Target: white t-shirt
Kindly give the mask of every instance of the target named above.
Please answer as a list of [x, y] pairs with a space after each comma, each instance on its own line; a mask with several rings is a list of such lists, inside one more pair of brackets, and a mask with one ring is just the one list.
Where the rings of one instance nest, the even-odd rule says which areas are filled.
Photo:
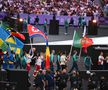
[[60, 63], [61, 61], [60, 65], [65, 65], [66, 63], [66, 56], [64, 55], [62, 55], [60, 59]]
[[26, 54], [27, 62], [28, 63], [30, 63], [33, 56], [34, 55], [30, 56], [30, 54]]
[[36, 65], [42, 66], [41, 65], [42, 61], [41, 57], [38, 57], [37, 62], [36, 60]]

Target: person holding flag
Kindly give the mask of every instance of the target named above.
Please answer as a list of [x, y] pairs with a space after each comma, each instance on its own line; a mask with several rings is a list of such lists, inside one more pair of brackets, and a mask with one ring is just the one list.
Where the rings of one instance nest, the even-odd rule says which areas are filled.
[[[44, 59], [46, 59], [45, 63], [45, 67], [47, 70], [50, 69], [50, 50], [48, 44], [48, 37], [49, 36], [45, 35], [46, 34], [37, 28], [29, 24], [28, 27], [28, 31], [30, 39], [30, 44], [31, 42], [31, 38], [35, 37], [36, 36], [41, 36], [45, 39], [46, 43], [46, 56], [45, 54], [46, 58]], [[31, 45], [31, 50], [32, 48], [32, 43]]]
[[73, 52], [74, 53], [72, 57], [73, 65], [69, 72], [69, 73], [75, 68], [78, 72], [79, 69], [77, 63], [78, 59], [77, 52], [75, 49]]

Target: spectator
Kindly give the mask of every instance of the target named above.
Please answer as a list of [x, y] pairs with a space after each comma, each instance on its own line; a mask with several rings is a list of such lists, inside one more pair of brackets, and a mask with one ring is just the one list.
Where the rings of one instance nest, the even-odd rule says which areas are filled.
[[46, 81], [46, 90], [54, 90], [54, 75], [49, 69], [46, 73], [46, 77], [45, 75]]
[[77, 71], [73, 71], [71, 75], [70, 76], [71, 89], [74, 90], [75, 89], [76, 90], [80, 90], [81, 88], [81, 81], [79, 75]]
[[66, 89], [67, 87], [67, 83], [69, 79], [69, 77], [67, 73], [66, 74], [66, 69], [63, 69], [60, 75], [60, 76], [59, 89], [57, 90], [68, 90]]
[[42, 70], [41, 70], [38, 72], [37, 73], [34, 80], [36, 90], [44, 90], [45, 86], [45, 77], [43, 73], [42, 74]]
[[[61, 15], [78, 15], [78, 16], [82, 14], [82, 13], [86, 13], [88, 15], [92, 15], [93, 12], [90, 11], [93, 10], [91, 11], [95, 10], [98, 10], [100, 14], [102, 10], [100, 10], [100, 6], [98, 5], [96, 5], [98, 4], [94, 2], [92, 3], [91, 1], [81, 0], [80, 1], [74, 0], [75, 1], [69, 0], [70, 1], [66, 0], [65, 1], [61, 0], [57, 1], [58, 0], [48, 0], [50, 1], [44, 0], [46, 1], [38, 0], [28, 0], [24, 1], [20, 0], [2, 0], [0, 3], [0, 11], [3, 12], [8, 12], [10, 14], [21, 13], [36, 14], [41, 14], [54, 15], [52, 14]], [[89, 10], [90, 12], [92, 14], [89, 14]], [[107, 4], [106, 2], [105, 6], [106, 8], [106, 4]], [[96, 8], [97, 7], [99, 8]]]

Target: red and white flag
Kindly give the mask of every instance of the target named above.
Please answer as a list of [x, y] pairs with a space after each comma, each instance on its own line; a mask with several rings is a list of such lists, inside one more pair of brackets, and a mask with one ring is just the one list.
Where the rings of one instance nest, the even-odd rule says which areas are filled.
[[41, 36], [46, 40], [49, 38], [45, 35], [46, 34], [37, 28], [29, 24], [28, 27], [28, 31], [29, 35], [31, 38], [37, 36]]

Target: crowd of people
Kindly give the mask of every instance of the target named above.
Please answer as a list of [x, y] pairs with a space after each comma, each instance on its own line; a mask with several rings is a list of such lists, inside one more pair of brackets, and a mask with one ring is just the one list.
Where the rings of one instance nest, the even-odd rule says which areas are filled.
[[[45, 90], [43, 89], [48, 90], [84, 90], [83, 86], [86, 87], [86, 90], [106, 90], [108, 89], [108, 85], [107, 78], [105, 76], [101, 76], [99, 77], [95, 72], [91, 72], [87, 71], [85, 75], [86, 77], [83, 76], [83, 78], [80, 73], [76, 71], [74, 71], [70, 74], [69, 75], [66, 71], [66, 69], [64, 69], [60, 72], [61, 71], [55, 71], [57, 72], [53, 73], [49, 71], [44, 71], [40, 70], [35, 76], [34, 74], [34, 86], [36, 89], [37, 90]], [[69, 83], [70, 81], [70, 85], [69, 87]]]
[[[20, 55], [15, 53], [12, 51], [9, 52], [9, 51], [3, 53], [1, 49], [0, 52], [0, 68], [3, 69], [11, 69], [18, 68], [27, 70], [29, 75], [31, 76], [31, 65], [35, 66], [34, 67], [34, 71], [33, 74], [34, 78], [34, 82], [33, 86], [37, 89], [35, 90], [54, 90], [55, 87], [56, 89], [57, 90], [66, 90], [66, 89], [68, 86], [68, 84], [66, 83], [70, 82], [70, 90], [73, 88], [77, 90], [81, 89], [82, 87], [82, 78], [80, 76], [79, 71], [79, 67], [77, 63], [78, 63], [79, 57], [78, 53], [75, 49], [73, 52], [72, 58], [65, 52], [58, 52], [57, 55], [53, 49], [50, 55], [50, 68], [48, 69], [46, 69], [45, 60], [45, 53], [42, 52], [38, 53], [36, 52], [36, 48], [33, 48], [29, 50]], [[84, 63], [86, 70], [91, 70], [91, 65], [92, 67], [93, 63], [90, 56], [88, 54], [82, 59], [84, 59]], [[95, 74], [91, 73], [91, 75], [89, 72], [89, 78], [87, 79], [89, 83], [88, 86], [88, 88], [97, 88], [97, 84], [95, 83], [92, 83], [92, 80], [95, 80], [95, 82], [97, 82], [96, 79]], [[108, 62], [107, 56], [104, 60], [103, 53], [104, 52], [101, 52], [98, 58], [99, 59], [98, 62], [99, 67], [101, 70], [104, 69], [102, 65], [104, 65], [104, 64], [105, 59], [107, 64]], [[102, 77], [99, 82], [101, 84], [102, 82], [103, 87], [99, 87], [102, 88], [106, 88], [105, 84], [103, 85], [105, 79], [106, 78]], [[72, 60], [73, 64], [71, 65], [71, 69], [69, 70], [67, 63], [70, 60]]]
[[[39, 71], [41, 68], [42, 70], [46, 69], [46, 64], [45, 66], [46, 61], [46, 57], [44, 52], [37, 53], [36, 50], [36, 48], [34, 48], [27, 51], [23, 51], [23, 53], [22, 54], [18, 54], [12, 51], [7, 51], [3, 53], [1, 49], [0, 50], [0, 66], [3, 66], [0, 68], [7, 69], [12, 69], [16, 68], [25, 69], [29, 72], [30, 72], [30, 67], [31, 69], [30, 65], [36, 66], [35, 67], [35, 71]], [[70, 73], [75, 69], [77, 71], [79, 71], [78, 61], [81, 59], [78, 53], [78, 51], [74, 50], [72, 54], [72, 56], [71, 56], [65, 52], [61, 52], [55, 53], [55, 49], [54, 51], [53, 49], [50, 55], [50, 67], [49, 69], [53, 72], [55, 72], [57, 70], [59, 71], [64, 69], [68, 69], [69, 73]], [[97, 61], [98, 68], [96, 69], [103, 70], [108, 70], [108, 58], [107, 54], [105, 58], [104, 59], [103, 52], [101, 52], [98, 58], [98, 63]], [[86, 70], [91, 70], [92, 64], [93, 66], [92, 58], [87, 54], [86, 53], [83, 57], [83, 60], [85, 67]], [[71, 59], [73, 64], [72, 64], [70, 69], [69, 71], [68, 63]]]
[[108, 56], [107, 54], [105, 58], [104, 55], [104, 54], [105, 53], [101, 52], [98, 58], [98, 66], [99, 70], [108, 70]]
[[79, 15], [77, 16], [81, 15], [88, 16], [96, 15], [100, 16], [104, 14], [103, 13], [101, 9], [99, 4], [95, 3], [94, 0], [1, 0], [0, 3], [0, 11], [3, 12], [8, 12], [12, 14], [19, 13], [37, 14], [44, 14], [51, 15], [55, 14], [59, 16], [60, 15]]

